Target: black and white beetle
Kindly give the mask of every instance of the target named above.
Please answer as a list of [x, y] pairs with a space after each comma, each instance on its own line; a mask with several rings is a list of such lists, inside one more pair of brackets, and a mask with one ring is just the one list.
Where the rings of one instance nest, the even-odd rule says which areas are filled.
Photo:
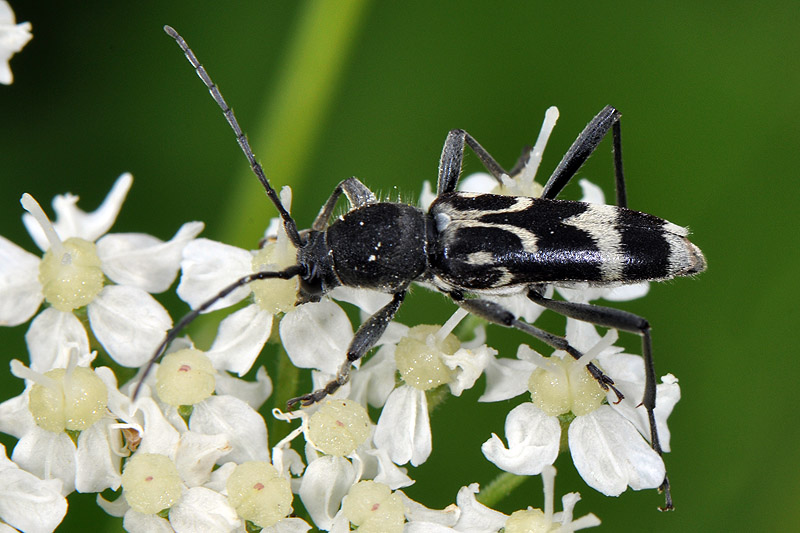
[[[297, 264], [280, 271], [258, 272], [241, 278], [180, 320], [165, 338], [144, 374], [186, 325], [214, 303], [241, 286], [260, 279], [300, 277], [298, 304], [317, 301], [338, 285], [373, 289], [393, 295], [391, 301], [366, 320], [355, 333], [337, 377], [323, 388], [291, 400], [290, 404], [310, 405], [335, 392], [348, 381], [352, 363], [364, 356], [378, 341], [404, 299], [411, 282], [422, 282], [450, 296], [459, 306], [488, 321], [522, 331], [578, 359], [582, 354], [562, 338], [522, 321], [504, 307], [480, 295], [525, 291], [533, 302], [571, 318], [641, 335], [647, 382], [642, 403], [649, 417], [652, 448], [662, 454], [655, 423], [656, 378], [653, 363], [649, 322], [635, 314], [607, 307], [553, 300], [545, 296], [546, 286], [583, 282], [602, 287], [691, 275], [704, 271], [706, 264], [701, 251], [687, 239], [688, 230], [651, 215], [627, 209], [621, 154], [620, 112], [608, 105], [582, 131], [546, 183], [540, 198], [457, 192], [465, 143], [498, 181], [507, 173], [473, 137], [461, 129], [448, 133], [441, 156], [436, 197], [427, 213], [412, 205], [378, 201], [373, 193], [356, 178], [347, 179], [338, 184], [309, 229], [301, 232], [267, 180], [231, 110], [214, 83], [181, 36], [168, 25], [164, 30], [176, 40], [226, 116], [253, 170], [280, 214], [287, 234], [297, 250]], [[599, 205], [555, 199], [609, 131], [613, 132], [617, 206]], [[605, 390], [613, 389], [621, 399], [611, 379], [592, 363], [587, 368]], [[347, 214], [329, 223], [333, 211], [342, 193], [352, 205]], [[673, 508], [666, 475], [660, 488], [666, 492], [666, 509]]]

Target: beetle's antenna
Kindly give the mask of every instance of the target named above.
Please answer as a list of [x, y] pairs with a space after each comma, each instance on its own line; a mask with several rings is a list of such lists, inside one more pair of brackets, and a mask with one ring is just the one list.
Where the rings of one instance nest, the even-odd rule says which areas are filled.
[[297, 249], [302, 246], [302, 242], [295, 222], [289, 213], [282, 204], [278, 195], [269, 183], [260, 164], [256, 160], [254, 154], [244, 133], [234, 115], [233, 111], [227, 103], [218, 88], [186, 42], [171, 26], [165, 24], [164, 31], [176, 41], [202, 81], [208, 89], [210, 94], [222, 110], [225, 117], [235, 134], [238, 143], [247, 158], [254, 173], [261, 183], [271, 201], [275, 204], [284, 223], [284, 227], [289, 238]]
[[183, 317], [179, 321], [168, 333], [147, 364], [134, 391], [132, 398], [136, 399], [143, 383], [155, 363], [161, 356], [167, 347], [189, 323], [215, 303], [237, 289], [254, 281], [274, 278], [289, 279], [303, 273], [304, 268], [299, 265], [294, 265], [280, 271], [268, 271], [252, 273], [237, 280], [223, 289], [217, 294]]

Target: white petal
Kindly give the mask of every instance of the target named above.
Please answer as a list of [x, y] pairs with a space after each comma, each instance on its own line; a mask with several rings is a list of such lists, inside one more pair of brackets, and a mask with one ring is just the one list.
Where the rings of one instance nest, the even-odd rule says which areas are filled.
[[28, 252], [0, 235], [0, 326], [15, 326], [26, 322], [38, 309], [43, 299], [41, 284], [38, 279], [40, 258]]
[[[605, 372], [615, 380], [615, 385], [626, 397], [617, 404], [615, 395], [609, 394], [609, 403], [613, 409], [629, 420], [646, 440], [650, 441], [650, 429], [648, 415], [642, 403], [644, 391], [644, 362], [641, 356], [626, 354], [608, 354], [598, 357], [598, 361]], [[670, 433], [667, 420], [676, 404], [680, 399], [680, 387], [676, 378], [670, 374], [662, 377], [662, 383], [656, 385], [656, 407], [654, 411], [656, 419], [656, 425], [662, 450], [666, 452], [670, 452]]]
[[43, 373], [55, 368], [66, 368], [69, 362], [70, 354], [76, 349], [79, 357], [78, 366], [87, 366], [91, 362], [86, 360], [89, 353], [89, 340], [83, 325], [72, 313], [59, 311], [51, 307], [41, 312], [32, 322], [25, 336], [30, 356], [31, 363], [30, 368], [38, 372]]
[[0, 26], [2, 26], [2, 41], [0, 44], [0, 83], [7, 85], [13, 83], [13, 76], [8, 63], [9, 59], [23, 48], [32, 37], [31, 30], [32, 26], [30, 22], [26, 22], [15, 24], [15, 14], [7, 1], [3, 0], [0, 4]]
[[119, 442], [112, 444], [108, 439], [113, 438], [119, 441], [119, 432], [110, 433], [109, 426], [112, 422], [109, 417], [94, 424], [88, 429], [81, 431], [78, 441], [76, 457], [76, 490], [83, 493], [90, 492], [100, 492], [108, 488], [115, 490], [119, 488], [121, 482], [120, 467], [120, 457], [114, 454], [112, 450], [121, 448]]
[[24, 435], [33, 430], [36, 425], [28, 407], [28, 399], [29, 387], [19, 395], [0, 403], [0, 432], [8, 434], [19, 439]]
[[97, 494], [96, 501], [97, 505], [105, 512], [111, 516], [122, 518], [131, 509], [124, 497], [119, 497], [112, 501], [106, 500], [101, 494]]
[[[182, 275], [177, 291], [178, 296], [194, 309], [218, 294], [223, 289], [240, 278], [253, 272], [252, 261], [253, 256], [250, 252], [236, 247], [205, 239], [195, 239], [183, 249], [183, 258], [181, 262]], [[206, 312], [224, 308], [239, 302], [250, 294], [250, 289], [245, 286], [236, 290], [210, 307]]]
[[409, 462], [414, 466], [422, 464], [430, 455], [432, 448], [432, 441], [427, 403], [425, 392], [404, 384], [392, 392], [386, 402], [378, 422], [373, 438], [376, 447], [387, 451], [392, 461], [401, 466]]
[[[53, 226], [62, 241], [72, 237], [79, 237], [93, 242], [106, 233], [114, 223], [133, 181], [132, 174], [124, 173], [116, 181], [100, 207], [92, 213], [86, 213], [77, 207], [78, 197], [72, 194], [58, 195], [54, 198], [52, 203], [56, 216]], [[39, 248], [44, 251], [49, 249], [49, 242], [38, 222], [30, 215], [26, 213], [23, 217], [23, 221], [29, 233]]]
[[53, 433], [42, 429], [37, 426], [19, 440], [12, 455], [12, 460], [22, 468], [43, 479], [59, 479], [62, 483], [62, 494], [66, 496], [75, 489], [75, 461], [76, 447], [72, 441], [66, 433]]
[[260, 414], [246, 403], [232, 396], [211, 396], [207, 400], [195, 405], [189, 423], [190, 430], [209, 435], [223, 434], [227, 437], [233, 449], [225, 459], [238, 463], [249, 461], [269, 461], [266, 424]]
[[505, 524], [508, 517], [502, 513], [494, 510], [478, 502], [475, 496], [478, 492], [478, 483], [473, 483], [467, 487], [463, 487], [459, 490], [456, 501], [459, 508], [462, 512], [454, 528], [459, 532], [472, 533], [478, 533], [499, 531]]
[[61, 482], [57, 480], [41, 480], [32, 474], [14, 466], [0, 468], [0, 515], [5, 522], [23, 531], [31, 533], [48, 533], [54, 531], [63, 519], [67, 510], [67, 503], [61, 492]]
[[420, 195], [418, 202], [419, 207], [426, 212], [430, 209], [429, 208], [432, 203], [436, 198], [436, 194], [433, 192], [431, 184], [427, 179], [423, 183], [423, 188]]
[[298, 494], [312, 519], [318, 528], [324, 530], [329, 530], [343, 498], [357, 479], [353, 465], [347, 460], [341, 457], [325, 456], [311, 462], [308, 466], [303, 476], [301, 486]]
[[353, 335], [352, 326], [345, 312], [335, 303], [328, 301], [304, 304], [285, 314], [280, 323], [280, 335], [285, 350], [294, 365], [301, 368], [315, 368], [329, 374], [336, 374], [345, 359], [345, 354]]
[[505, 433], [509, 448], [505, 447], [501, 439], [495, 434], [480, 447], [486, 458], [503, 470], [518, 475], [539, 475], [545, 466], [553, 464], [558, 454], [560, 442], [561, 429], [557, 418], [549, 416], [531, 403], [523, 403], [509, 412], [505, 424]]
[[263, 310], [257, 305], [253, 304], [237, 311], [224, 319], [220, 324], [217, 335], [211, 349], [206, 352], [216, 369], [229, 371], [242, 376], [248, 372], [265, 344], [271, 331], [273, 318], [271, 314]]
[[125, 514], [123, 520], [123, 526], [124, 530], [130, 533], [175, 533], [167, 520], [157, 515], [140, 513], [130, 508]]
[[252, 407], [257, 410], [262, 406], [271, 393], [273, 389], [271, 380], [267, 374], [265, 367], [261, 365], [256, 373], [256, 382], [239, 379], [232, 376], [226, 372], [221, 372], [216, 375], [216, 385], [215, 390], [217, 395], [230, 395], [244, 401]]
[[197, 532], [210, 533], [226, 533], [242, 524], [235, 510], [229, 505], [226, 497], [212, 490], [202, 487], [194, 487], [185, 492], [179, 502], [170, 509], [169, 516], [170, 524], [176, 533], [193, 533]]
[[650, 282], [645, 281], [634, 284], [625, 285], [605, 290], [601, 298], [611, 301], [627, 301], [644, 297], [649, 292]]
[[147, 234], [135, 233], [106, 235], [97, 241], [97, 252], [102, 264], [103, 272], [117, 284], [134, 286], [150, 293], [159, 293], [168, 289], [175, 279], [181, 262], [183, 248], [202, 231], [204, 225], [200, 222], [185, 223], [170, 241], [165, 242]]
[[231, 447], [225, 434], [207, 435], [191, 431], [187, 431], [181, 435], [175, 457], [175, 463], [182, 480], [190, 487], [202, 485], [208, 480], [213, 467], [218, 459], [231, 451]]
[[569, 426], [569, 444], [573, 460], [576, 468], [588, 485], [609, 496], [618, 496], [629, 486], [635, 490], [655, 488], [661, 484], [665, 476], [665, 469], [663, 461], [650, 447], [630, 422], [615, 412], [608, 406], [602, 406], [590, 414], [577, 417]]
[[478, 401], [483, 402], [492, 402], [506, 400], [522, 394], [528, 390], [528, 380], [535, 367], [531, 362], [517, 359], [491, 357], [492, 359], [485, 369], [486, 379], [486, 390]]
[[482, 374], [484, 370], [498, 352], [492, 348], [484, 345], [473, 350], [469, 350], [462, 348], [458, 350], [451, 356], [445, 355], [443, 358], [445, 365], [452, 370], [455, 370], [455, 377], [448, 385], [452, 394], [458, 397], [465, 390], [471, 388]]
[[[436, 528], [446, 528], [441, 531], [454, 531], [452, 528], [457, 521], [461, 513], [460, 509], [454, 504], [451, 504], [442, 510], [430, 509], [408, 497], [403, 491], [397, 491], [403, 501], [406, 518], [408, 519], [407, 528], [404, 532], [412, 531], [420, 533], [426, 533], [429, 531], [439, 531], [441, 530]], [[431, 527], [427, 530], [425, 527]]]
[[582, 179], [578, 181], [582, 189], [583, 196], [581, 202], [600, 204], [606, 204], [605, 200], [605, 196], [602, 189], [598, 186], [586, 179]]
[[367, 360], [357, 371], [353, 372], [350, 382], [351, 386], [351, 391], [348, 397], [363, 405], [371, 405], [377, 407], [382, 407], [389, 395], [395, 388], [395, 379], [396, 369], [394, 344], [386, 344]]
[[[544, 311], [545, 309], [532, 301], [523, 293], [518, 294], [504, 295], [487, 295], [483, 297], [497, 303], [513, 314], [529, 323], [534, 323]], [[553, 289], [548, 289], [551, 293]]]
[[148, 362], [172, 325], [172, 321], [166, 311], [151, 295], [140, 289], [132, 287], [110, 285], [105, 287], [98, 296], [88, 307], [88, 315], [92, 330], [97, 338], [112, 358], [121, 365], [131, 367], [138, 367]]
[[137, 451], [139, 453], [155, 453], [169, 456], [170, 458], [174, 458], [177, 448], [180, 436], [177, 430], [169, 423], [164, 414], [152, 398], [145, 396], [140, 396], [136, 402], [137, 408], [142, 412], [144, 419], [144, 431], [142, 435], [142, 439]]
[[477, 172], [479, 173], [474, 173], [460, 179], [458, 187], [459, 192], [460, 191], [482, 193], [490, 193], [498, 187], [499, 183], [494, 177], [487, 173], [483, 172]]
[[338, 286], [328, 294], [333, 299], [350, 303], [357, 306], [363, 311], [371, 315], [389, 303], [392, 299], [392, 295], [374, 290], [342, 286]]
[[367, 449], [365, 453], [375, 459], [376, 474], [373, 479], [376, 482], [382, 483], [388, 486], [391, 490], [395, 490], [412, 485], [415, 481], [407, 475], [405, 468], [400, 468], [392, 462], [386, 450], [378, 448], [378, 449]]

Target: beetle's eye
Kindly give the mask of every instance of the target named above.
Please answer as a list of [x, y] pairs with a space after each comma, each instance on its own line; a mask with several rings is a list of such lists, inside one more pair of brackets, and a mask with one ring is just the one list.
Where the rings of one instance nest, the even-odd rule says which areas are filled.
[[315, 301], [316, 301], [324, 294], [321, 278], [312, 271], [308, 277], [300, 277], [300, 291], [304, 296], [309, 297]]

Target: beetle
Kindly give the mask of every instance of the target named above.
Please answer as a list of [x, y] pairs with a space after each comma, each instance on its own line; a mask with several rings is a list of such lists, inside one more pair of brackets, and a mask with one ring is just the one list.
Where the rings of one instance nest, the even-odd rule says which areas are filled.
[[[354, 336], [335, 378], [321, 389], [290, 400], [289, 405], [310, 405], [333, 393], [349, 380], [351, 366], [376, 344], [404, 300], [411, 283], [422, 283], [449, 296], [458, 306], [492, 323], [518, 329], [577, 359], [583, 355], [564, 338], [524, 322], [486, 295], [524, 292], [531, 301], [565, 316], [601, 326], [635, 333], [641, 336], [646, 380], [642, 403], [648, 414], [652, 449], [662, 454], [655, 422], [656, 383], [649, 321], [630, 312], [597, 305], [554, 300], [546, 296], [546, 287], [586, 283], [592, 286], [605, 287], [694, 275], [707, 268], [701, 250], [688, 240], [688, 230], [660, 218], [628, 209], [622, 162], [620, 112], [608, 105], [586, 125], [547, 181], [540, 198], [457, 192], [465, 146], [469, 147], [498, 182], [509, 173], [465, 130], [451, 130], [445, 140], [439, 167], [436, 198], [427, 211], [402, 203], [381, 201], [357, 178], [347, 178], [337, 185], [308, 230], [300, 231], [267, 179], [233, 113], [221, 93], [183, 38], [169, 25], [164, 30], [174, 38], [222, 110], [254, 172], [281, 217], [287, 235], [297, 250], [296, 264], [282, 270], [257, 272], [239, 279], [181, 319], [168, 334], [145, 369], [144, 376], [172, 340], [194, 318], [234, 290], [257, 280], [299, 278], [298, 303], [316, 302], [337, 286], [365, 288], [391, 294], [391, 300], [361, 324]], [[612, 131], [617, 206], [599, 205], [556, 198], [608, 133]], [[586, 367], [604, 390], [612, 390], [622, 399], [612, 380], [591, 362]], [[338, 200], [344, 193], [351, 210], [334, 221], [330, 220]], [[660, 487], [666, 493], [666, 509], [673, 508], [667, 476]], [[510, 175], [522, 167], [528, 155], [524, 153]]]

